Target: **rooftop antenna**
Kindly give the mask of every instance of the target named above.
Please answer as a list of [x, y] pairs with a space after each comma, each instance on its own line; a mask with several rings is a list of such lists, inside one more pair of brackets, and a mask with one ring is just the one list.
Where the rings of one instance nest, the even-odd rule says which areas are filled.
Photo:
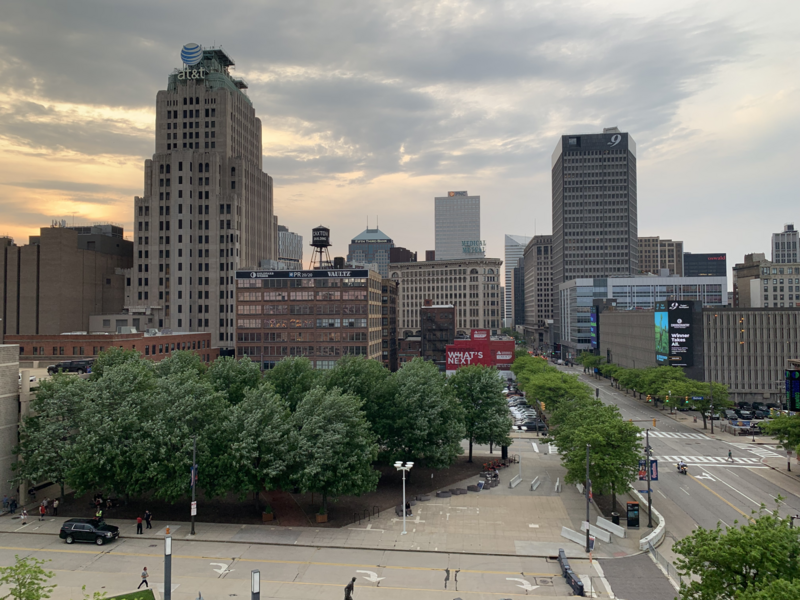
[[379, 229], [379, 216], [376, 216], [376, 229]]

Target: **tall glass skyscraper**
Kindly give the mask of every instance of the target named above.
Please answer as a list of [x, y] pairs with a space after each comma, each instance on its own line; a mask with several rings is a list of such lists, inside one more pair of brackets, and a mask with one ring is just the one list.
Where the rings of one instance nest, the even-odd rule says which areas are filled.
[[394, 241], [377, 228], [373, 229], [367, 229], [352, 239], [348, 249], [347, 261], [350, 263], [365, 264], [371, 263], [376, 264], [382, 277], [388, 277], [388, 267], [390, 260], [390, 249], [394, 247]]
[[480, 236], [480, 196], [469, 196], [468, 191], [450, 191], [446, 197], [435, 197], [435, 260], [453, 260], [485, 257], [485, 245]]
[[519, 259], [523, 258], [524, 251], [528, 243], [533, 237], [505, 234], [505, 248], [505, 302], [504, 327], [512, 327], [515, 320], [514, 300], [512, 276], [513, 269], [517, 268]]
[[160, 328], [187, 331], [211, 331], [213, 344], [223, 347], [234, 347], [235, 269], [257, 267], [261, 260], [275, 260], [278, 253], [277, 220], [273, 212], [273, 179], [262, 171], [261, 122], [246, 92], [246, 82], [230, 73], [235, 61], [221, 48], [204, 49], [196, 44], [187, 44], [180, 55], [184, 65], [169, 76], [168, 87], [157, 94], [155, 154], [145, 162], [144, 196], [134, 198], [134, 270], [126, 303], [129, 311], [155, 315]]

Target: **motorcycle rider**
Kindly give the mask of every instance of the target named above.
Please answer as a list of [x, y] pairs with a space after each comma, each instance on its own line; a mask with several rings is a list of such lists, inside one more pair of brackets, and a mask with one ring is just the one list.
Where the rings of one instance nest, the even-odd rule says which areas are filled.
[[687, 469], [687, 467], [686, 463], [682, 460], [678, 463], [678, 469], [681, 473], [685, 473]]

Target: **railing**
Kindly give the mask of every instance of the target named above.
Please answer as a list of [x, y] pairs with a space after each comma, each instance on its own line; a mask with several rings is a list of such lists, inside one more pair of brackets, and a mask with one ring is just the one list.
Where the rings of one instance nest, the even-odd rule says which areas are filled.
[[672, 564], [656, 550], [652, 543], [648, 542], [648, 550], [658, 563], [667, 573], [668, 577], [678, 584], [680, 587], [682, 584], [682, 578], [680, 574]]

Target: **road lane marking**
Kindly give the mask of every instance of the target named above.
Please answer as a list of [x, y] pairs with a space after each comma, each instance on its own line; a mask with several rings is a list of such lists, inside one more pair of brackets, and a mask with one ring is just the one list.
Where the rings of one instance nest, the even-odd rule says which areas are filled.
[[742, 511], [720, 495], [694, 476], [690, 474], [689, 476], [693, 479], [700, 485], [715, 496], [733, 509], [740, 514], [749, 520], [753, 521], [752, 517], [748, 515]]
[[748, 500], [760, 507], [762, 503], [758, 502], [757, 502], [726, 482], [720, 478], [718, 476], [717, 480], [730, 488], [741, 495]]

